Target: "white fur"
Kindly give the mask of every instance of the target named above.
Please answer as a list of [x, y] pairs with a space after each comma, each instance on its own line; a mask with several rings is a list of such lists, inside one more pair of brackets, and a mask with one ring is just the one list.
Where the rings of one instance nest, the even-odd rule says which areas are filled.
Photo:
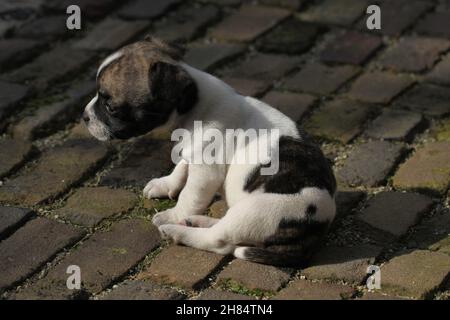
[[105, 141], [109, 139], [111, 135], [109, 130], [105, 124], [103, 122], [99, 121], [94, 111], [94, 106], [98, 99], [98, 95], [96, 95], [88, 104], [85, 109], [85, 111], [90, 120], [89, 121], [87, 125], [87, 127], [90, 133], [96, 138], [101, 141]]
[[124, 54], [120, 51], [118, 51], [110, 55], [106, 58], [105, 59], [100, 66], [97, 71], [97, 78], [103, 69], [104, 69], [110, 64], [114, 61], [121, 57]]
[[[178, 165], [168, 177], [150, 181], [150, 185], [159, 184], [165, 191], [157, 194], [169, 195], [169, 189], [177, 190], [182, 189], [175, 207], [155, 215], [153, 221], [164, 236], [189, 246], [222, 254], [234, 253], [237, 257], [244, 258], [244, 248], [239, 245], [257, 245], [262, 243], [270, 236], [274, 234], [283, 218], [303, 219], [308, 205], [313, 204], [318, 208], [314, 218], [318, 221], [331, 221], [335, 214], [335, 201], [328, 191], [316, 188], [304, 188], [300, 193], [291, 195], [267, 193], [257, 189], [250, 194], [244, 190], [246, 178], [255, 165], [247, 164], [214, 165], [189, 164], [187, 180], [177, 178]], [[239, 95], [232, 88], [213, 76], [183, 64], [184, 69], [194, 78], [199, 90], [199, 102], [192, 113], [182, 119], [179, 126], [188, 129], [194, 137], [197, 133], [193, 125], [194, 120], [202, 120], [207, 127], [216, 128], [223, 132], [227, 129], [280, 129], [280, 135], [300, 138], [295, 123], [279, 111], [256, 99]], [[219, 220], [206, 217], [198, 218], [204, 213], [215, 194], [221, 189], [229, 207], [224, 218]], [[188, 144], [181, 155], [188, 158], [189, 153], [194, 152]], [[246, 150], [235, 150], [235, 157]], [[149, 195], [148, 186], [143, 194]], [[170, 180], [171, 188], [165, 187]]]

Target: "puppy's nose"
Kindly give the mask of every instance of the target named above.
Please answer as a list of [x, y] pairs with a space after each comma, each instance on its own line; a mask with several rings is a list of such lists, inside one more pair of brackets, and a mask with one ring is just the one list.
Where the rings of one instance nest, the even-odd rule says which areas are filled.
[[87, 113], [88, 112], [84, 112], [82, 117], [83, 119], [86, 123], [90, 121], [90, 119]]

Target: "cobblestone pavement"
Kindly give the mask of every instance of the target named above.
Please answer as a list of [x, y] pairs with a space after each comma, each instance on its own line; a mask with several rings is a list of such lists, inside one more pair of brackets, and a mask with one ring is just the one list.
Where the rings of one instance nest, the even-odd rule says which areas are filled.
[[[25, 1], [5, 0], [0, 3], [0, 177], [0, 295], [6, 299], [118, 299], [122, 298], [201, 299], [448, 299], [450, 295], [450, 221], [449, 198], [450, 162], [450, 1], [400, 0], [373, 1], [382, 7], [382, 30], [374, 32], [365, 29], [365, 11], [369, 0], [262, 0], [258, 1], [228, 0], [203, 1], [151, 0], [116, 1], [110, 0], [29, 0]], [[78, 121], [85, 104], [94, 91], [95, 70], [103, 57], [123, 44], [142, 38], [147, 32], [170, 41], [188, 42], [187, 62], [219, 76], [244, 94], [256, 96], [272, 104], [300, 123], [317, 138], [334, 167], [339, 182], [338, 217], [323, 247], [304, 269], [283, 269], [251, 263], [162, 242], [149, 219], [154, 213], [174, 204], [169, 200], [142, 200], [141, 191], [147, 180], [167, 173], [171, 168], [168, 143], [147, 136], [131, 141], [106, 144], [95, 141]], [[69, 31], [65, 28], [66, 6], [77, 2], [82, 9], [83, 31]], [[371, 263], [381, 267], [381, 289], [371, 293], [366, 290], [367, 268]], [[83, 290], [66, 289], [67, 267], [74, 264], [81, 267]], [[219, 199], [208, 211], [212, 216], [221, 216], [226, 206]]]

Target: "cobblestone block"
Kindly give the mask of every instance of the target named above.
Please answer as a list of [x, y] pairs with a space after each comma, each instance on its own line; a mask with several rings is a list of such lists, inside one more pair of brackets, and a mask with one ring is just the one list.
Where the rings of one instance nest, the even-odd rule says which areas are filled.
[[429, 116], [443, 116], [450, 113], [450, 93], [448, 89], [444, 87], [430, 84], [419, 84], [409, 91], [399, 99], [398, 104], [403, 107], [413, 111], [419, 112]]
[[364, 295], [360, 298], [355, 299], [357, 300], [407, 300], [407, 298], [403, 298], [390, 295], [383, 294], [378, 292], [366, 292], [368, 293], [364, 293]]
[[214, 38], [222, 40], [240, 41], [244, 42], [253, 40], [267, 31], [281, 21], [289, 16], [290, 12], [287, 10], [277, 8], [252, 5], [243, 5], [236, 13], [224, 19], [219, 25], [214, 28], [210, 34]]
[[44, 53], [28, 64], [7, 74], [4, 75], [3, 78], [14, 82], [29, 82], [38, 89], [44, 89], [51, 83], [68, 77], [83, 68], [94, 56], [89, 52], [68, 47], [58, 47], [49, 52]]
[[[98, 232], [86, 240], [73, 251], [66, 255], [59, 264], [52, 268], [46, 276], [20, 292], [16, 295], [15, 299], [68, 299], [80, 296], [85, 296], [84, 292], [95, 294], [99, 293], [112, 283], [125, 275], [127, 271], [135, 266], [149, 253], [157, 247], [160, 243], [159, 233], [150, 221], [138, 219], [129, 219], [113, 224], [110, 230]], [[66, 269], [71, 265], [78, 265], [82, 273], [82, 290], [69, 290], [66, 285], [67, 277]]]
[[26, 23], [19, 28], [14, 32], [14, 35], [19, 37], [33, 39], [42, 39], [48, 41], [57, 38], [67, 37], [71, 35], [70, 31], [67, 29], [66, 25], [67, 15], [52, 15], [50, 16], [44, 16], [30, 21]]
[[442, 193], [447, 189], [450, 179], [450, 142], [444, 141], [439, 142], [432, 142], [420, 148], [404, 163], [400, 167], [393, 178], [393, 184], [395, 188], [404, 189], [425, 189]]
[[364, 0], [343, 0], [339, 1], [327, 0], [322, 3], [313, 6], [301, 15], [302, 19], [309, 21], [320, 22], [326, 24], [335, 24], [343, 26], [351, 26], [358, 18], [364, 14], [368, 4], [368, 1]]
[[139, 279], [150, 279], [158, 283], [174, 285], [187, 289], [199, 289], [204, 283], [208, 281], [208, 276], [226, 261], [226, 257], [216, 254], [187, 247], [172, 245], [161, 252], [152, 262], [150, 266], [139, 275]]
[[434, 12], [429, 14], [423, 19], [418, 23], [415, 29], [418, 33], [442, 37], [450, 38], [450, 11], [444, 11], [440, 12]]
[[384, 182], [390, 172], [402, 154], [403, 148], [403, 144], [396, 144], [385, 141], [371, 141], [357, 146], [355, 148], [344, 162], [343, 166], [338, 170], [337, 177], [340, 184], [351, 186], [357, 186], [361, 185], [371, 187], [377, 186]]
[[254, 300], [255, 298], [251, 296], [248, 296], [231, 292], [227, 291], [211, 289], [206, 289], [195, 299], [198, 300]]
[[387, 104], [394, 98], [414, 83], [413, 78], [407, 75], [395, 74], [385, 72], [375, 71], [373, 72], [365, 73], [354, 82], [348, 94], [350, 98], [371, 103], [378, 103]]
[[22, 165], [30, 155], [32, 152], [33, 148], [31, 144], [27, 142], [16, 140], [9, 138], [0, 139], [0, 178], [4, 177], [9, 173]]
[[112, 51], [128, 43], [147, 27], [149, 23], [145, 21], [126, 21], [115, 18], [107, 18], [95, 26], [86, 37], [74, 43], [73, 47], [77, 49], [92, 50], [105, 50]]
[[11, 83], [0, 81], [0, 120], [1, 120], [8, 116], [14, 109], [17, 110], [17, 106], [20, 102], [22, 100], [27, 97], [30, 92], [29, 88], [27, 86]]
[[11, 130], [11, 132], [14, 138], [26, 140], [31, 140], [45, 136], [59, 129], [62, 129], [69, 121], [79, 117], [82, 112], [82, 109], [87, 102], [85, 98], [95, 90], [95, 81], [87, 81], [78, 84], [68, 90], [61, 98], [62, 100], [40, 107], [35, 110], [30, 114], [22, 118]]
[[99, 300], [179, 300], [184, 297], [182, 294], [171, 288], [161, 286], [147, 281], [133, 280], [128, 280], [123, 283], [119, 285], [111, 291], [99, 297]]
[[379, 62], [382, 66], [398, 71], [413, 72], [420, 72], [431, 68], [439, 57], [442, 52], [447, 51], [450, 47], [450, 41], [440, 39], [417, 37], [408, 37], [402, 39], [399, 43], [386, 52], [382, 57]]
[[35, 40], [12, 38], [14, 39], [0, 39], [0, 66], [2, 69], [2, 71], [9, 69], [13, 66], [27, 61], [34, 57], [37, 53], [38, 49], [42, 47], [42, 42]]
[[391, 191], [380, 192], [367, 202], [366, 206], [358, 217], [361, 220], [375, 228], [388, 232], [397, 237], [401, 236], [406, 233], [408, 229], [418, 221], [422, 215], [430, 210], [433, 204], [432, 199], [426, 196], [414, 193], [407, 193]]
[[319, 95], [328, 95], [334, 92], [344, 84], [359, 73], [359, 68], [352, 66], [335, 66], [333, 67], [318, 63], [309, 63], [301, 69], [298, 73], [287, 79], [282, 88], [292, 91], [299, 91], [311, 93]]
[[298, 122], [312, 106], [317, 100], [315, 97], [308, 94], [292, 93], [275, 91], [271, 91], [265, 95], [262, 100], [270, 105], [275, 108], [279, 110], [289, 117], [294, 121]]
[[292, 57], [284, 55], [279, 55], [259, 53], [240, 63], [230, 71], [226, 73], [227, 76], [232, 77], [236, 77], [250, 79], [254, 80], [271, 81], [277, 80], [297, 66], [300, 61], [299, 57]]
[[262, 37], [257, 43], [257, 47], [260, 51], [265, 52], [277, 53], [298, 54], [305, 52], [313, 46], [315, 40], [324, 29], [323, 27], [310, 23], [304, 22], [296, 18], [292, 18], [284, 22]]
[[232, 87], [239, 93], [244, 96], [258, 97], [264, 93], [268, 90], [270, 86], [270, 82], [266, 81], [239, 78], [229, 77], [224, 77], [222, 80]]
[[423, 119], [421, 115], [417, 113], [407, 111], [391, 109], [384, 109], [379, 117], [376, 118], [369, 126], [365, 132], [366, 135], [373, 138], [391, 140], [409, 140], [414, 133], [420, 126], [423, 121]]
[[143, 188], [151, 179], [163, 176], [168, 173], [173, 164], [170, 158], [171, 144], [164, 141], [159, 141], [145, 138], [140, 140], [136, 143], [131, 151], [123, 162], [116, 166], [103, 177], [100, 182], [101, 185], [116, 186], [135, 186]]
[[364, 198], [365, 194], [364, 192], [356, 190], [341, 188], [336, 194], [335, 200], [336, 202], [337, 218], [343, 217], [351, 212], [360, 202]]
[[365, 279], [368, 266], [374, 264], [376, 258], [381, 251], [381, 247], [369, 245], [357, 245], [353, 247], [326, 247], [322, 249], [316, 254], [314, 255], [309, 263], [310, 266], [303, 270], [302, 273], [309, 280], [321, 280], [326, 279], [334, 281], [344, 280], [346, 283], [359, 284]]
[[445, 55], [442, 59], [433, 69], [426, 77], [426, 80], [437, 84], [446, 85], [450, 85], [450, 54]]
[[194, 67], [203, 70], [210, 70], [231, 59], [235, 57], [244, 52], [246, 46], [235, 44], [207, 43], [209, 44], [201, 44], [190, 47], [185, 56], [184, 59], [185, 62]]
[[30, 209], [14, 207], [10, 207], [0, 206], [0, 240], [4, 239], [27, 221], [33, 214], [33, 213]]
[[160, 16], [166, 12], [177, 4], [181, 2], [180, 0], [154, 0], [150, 1], [144, 0], [139, 0], [128, 4], [121, 9], [120, 9], [118, 14], [123, 18], [132, 20], [137, 19], [143, 19], [148, 20], [156, 18]]
[[155, 23], [152, 33], [154, 36], [162, 39], [168, 42], [186, 42], [191, 40], [200, 34], [213, 22], [219, 17], [219, 10], [213, 6], [205, 6], [200, 8], [190, 7], [177, 11], [174, 15], [165, 20]]
[[408, 297], [419, 298], [423, 298], [440, 286], [444, 281], [450, 271], [450, 256], [442, 253], [418, 250], [400, 255], [393, 258], [381, 268], [382, 280], [381, 290], [386, 293], [391, 294]]
[[73, 227], [44, 218], [36, 218], [28, 223], [0, 244], [0, 259], [2, 262], [0, 265], [0, 292], [6, 289], [25, 278], [37, 270], [46, 262], [52, 259], [56, 253], [64, 248], [73, 244], [83, 236], [83, 232]]
[[285, 284], [287, 283], [293, 271], [289, 269], [282, 269], [272, 266], [259, 264], [239, 259], [232, 261], [229, 265], [225, 267], [223, 271], [217, 276], [218, 285], [225, 285], [230, 281], [251, 290], [261, 290], [271, 292], [275, 292]]
[[349, 31], [342, 35], [339, 36], [326, 46], [321, 53], [320, 57], [322, 61], [334, 63], [342, 63], [358, 65], [362, 64], [382, 45], [382, 41], [378, 36], [362, 33], [355, 31]]
[[290, 283], [289, 283], [287, 287], [279, 292], [279, 294], [274, 297], [274, 299], [281, 300], [335, 300], [350, 299], [354, 293], [354, 290], [350, 287], [342, 285], [336, 284], [331, 284], [324, 282], [312, 282], [304, 280], [296, 280]]
[[442, 209], [437, 212], [430, 218], [422, 222], [414, 228], [414, 232], [408, 239], [407, 243], [410, 248], [415, 248], [435, 250], [439, 250], [442, 244], [444, 244], [440, 242], [443, 240], [445, 241], [450, 233], [450, 211], [447, 209]]
[[65, 206], [55, 211], [54, 214], [65, 219], [69, 220], [73, 223], [85, 226], [92, 227], [94, 226], [104, 219], [129, 211], [137, 204], [137, 196], [131, 191], [120, 189], [112, 189], [105, 187], [86, 187], [77, 190], [68, 200]]
[[346, 144], [359, 134], [362, 126], [370, 114], [370, 107], [364, 104], [344, 99], [338, 99], [328, 102], [314, 113], [310, 119], [305, 124], [305, 129], [310, 133], [316, 136], [325, 138], [330, 140], [334, 140]]
[[55, 197], [64, 192], [81, 179], [90, 171], [98, 166], [105, 158], [107, 154], [107, 149], [95, 142], [91, 141], [82, 141], [72, 140], [43, 154], [33, 166], [26, 172], [4, 183], [0, 190], [0, 202], [25, 205], [34, 205]]

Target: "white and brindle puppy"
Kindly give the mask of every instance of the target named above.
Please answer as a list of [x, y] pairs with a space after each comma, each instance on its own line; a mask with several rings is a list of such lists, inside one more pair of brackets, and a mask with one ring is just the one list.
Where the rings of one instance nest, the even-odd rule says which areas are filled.
[[[221, 254], [232, 254], [236, 257], [260, 263], [286, 266], [302, 264], [311, 254], [335, 217], [335, 204], [334, 197], [336, 184], [332, 169], [318, 146], [311, 142], [292, 120], [275, 109], [256, 99], [240, 95], [232, 88], [214, 76], [196, 69], [181, 61], [182, 52], [154, 38], [150, 38], [122, 48], [105, 59], [97, 73], [98, 93], [86, 107], [83, 117], [91, 134], [101, 141], [117, 138], [126, 139], [156, 130], [171, 131], [177, 128], [184, 128], [194, 137], [199, 134], [194, 128], [194, 121], [202, 121], [205, 127], [216, 129], [225, 134], [225, 129], [278, 129], [280, 134], [278, 141], [279, 171], [273, 175], [262, 175], [260, 169], [268, 164], [195, 164], [188, 161], [193, 151], [190, 145], [181, 151], [182, 158], [170, 175], [152, 180], [144, 188], [144, 196], [150, 198], [179, 197], [175, 207], [159, 213], [153, 217], [153, 222], [159, 229], [162, 235], [184, 245]], [[229, 208], [222, 220], [203, 215], [217, 192], [221, 192]], [[235, 155], [246, 150], [234, 150]]]

